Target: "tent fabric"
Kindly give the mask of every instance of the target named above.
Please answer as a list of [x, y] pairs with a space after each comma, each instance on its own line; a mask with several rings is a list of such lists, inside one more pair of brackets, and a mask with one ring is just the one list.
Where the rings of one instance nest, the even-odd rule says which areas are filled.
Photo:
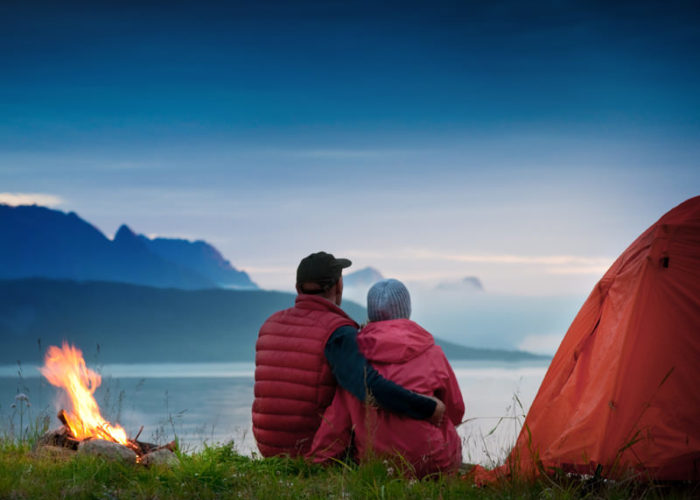
[[554, 357], [529, 411], [516, 444], [500, 473], [516, 473], [526, 476], [556, 468], [569, 472], [593, 474], [597, 471], [604, 477], [621, 477], [633, 470], [641, 477], [659, 480], [699, 480], [700, 473], [700, 200], [699, 196], [686, 201], [663, 216], [625, 250], [597, 284], [575, 318]]

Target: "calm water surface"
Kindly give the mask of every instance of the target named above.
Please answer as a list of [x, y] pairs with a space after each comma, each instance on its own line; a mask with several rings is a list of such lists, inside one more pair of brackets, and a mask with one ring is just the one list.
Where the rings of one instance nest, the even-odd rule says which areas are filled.
[[[131, 437], [144, 425], [140, 439], [155, 442], [167, 442], [177, 435], [186, 449], [196, 449], [206, 443], [210, 444], [233, 441], [239, 452], [249, 454], [257, 451], [250, 429], [254, 363], [193, 363], [189, 364], [110, 364], [91, 367], [103, 375], [103, 383], [94, 393], [106, 419], [121, 424]], [[458, 379], [466, 407], [465, 421], [458, 429], [463, 439], [464, 460], [490, 465], [504, 458], [520, 430], [525, 415], [547, 370], [548, 362], [506, 363], [478, 361], [454, 361], [452, 365]], [[36, 367], [0, 366], [0, 432], [17, 432], [20, 420], [19, 409], [11, 407], [18, 392], [29, 396], [31, 406], [24, 410], [23, 421], [46, 415], [51, 419], [51, 428], [59, 425], [55, 415], [58, 409], [67, 406], [59, 390], [44, 380]]]

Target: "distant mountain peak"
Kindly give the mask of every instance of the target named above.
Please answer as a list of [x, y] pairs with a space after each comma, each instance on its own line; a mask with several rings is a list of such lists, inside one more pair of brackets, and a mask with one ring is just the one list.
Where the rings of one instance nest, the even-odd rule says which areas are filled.
[[135, 239], [137, 236], [135, 232], [125, 224], [122, 224], [119, 228], [116, 234], [115, 233], [114, 241], [123, 240], [127, 240], [127, 241]]
[[468, 276], [456, 281], [447, 281], [439, 283], [436, 288], [439, 290], [456, 291], [462, 290], [471, 291], [484, 291], [483, 285], [479, 278], [475, 276]]
[[385, 277], [376, 269], [372, 267], [366, 267], [350, 273], [343, 277], [344, 285], [350, 287], [368, 287], [381, 280]]

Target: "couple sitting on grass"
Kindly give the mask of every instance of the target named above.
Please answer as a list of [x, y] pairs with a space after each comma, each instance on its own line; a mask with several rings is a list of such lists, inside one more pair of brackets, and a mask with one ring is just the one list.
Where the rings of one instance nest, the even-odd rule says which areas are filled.
[[455, 471], [461, 463], [461, 442], [455, 430], [464, 413], [464, 403], [454, 374], [440, 347], [436, 346], [432, 335], [410, 319], [411, 308], [409, 292], [401, 282], [391, 279], [378, 282], [369, 290], [367, 308], [370, 322], [358, 332], [359, 327], [340, 307], [343, 290], [342, 270], [352, 263], [324, 252], [319, 252], [302, 259], [297, 270], [297, 295], [294, 307], [273, 314], [261, 327], [256, 347], [255, 396], [253, 407], [253, 431], [262, 456], [305, 456], [317, 462], [329, 462], [349, 456], [359, 461], [371, 458], [395, 458], [405, 465], [408, 472], [419, 477], [439, 472], [446, 473]]

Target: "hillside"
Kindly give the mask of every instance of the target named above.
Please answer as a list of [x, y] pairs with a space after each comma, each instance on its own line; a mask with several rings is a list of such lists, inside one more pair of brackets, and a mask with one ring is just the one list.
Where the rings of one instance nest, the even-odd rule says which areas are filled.
[[[294, 295], [280, 292], [215, 289], [193, 290], [166, 289], [108, 282], [91, 282], [85, 283], [39, 279], [0, 281], [0, 337], [4, 348], [0, 353], [0, 364], [40, 359], [37, 343], [39, 338], [44, 349], [49, 344], [56, 344], [66, 339], [81, 347], [88, 354], [100, 347], [100, 360], [110, 362], [191, 361], [253, 361], [257, 332], [264, 319], [274, 312], [293, 305]], [[349, 313], [359, 318], [364, 317], [364, 309], [349, 302], [344, 306]]]
[[[79, 282], [39, 279], [0, 281], [0, 337], [3, 347], [0, 353], [0, 363], [38, 362], [49, 344], [59, 344], [64, 338], [82, 348], [87, 356], [99, 350], [101, 362], [119, 362], [253, 361], [254, 347], [260, 325], [271, 313], [293, 305], [294, 294], [257, 290], [178, 290], [105, 282]], [[491, 359], [512, 361], [533, 358], [529, 353], [474, 349], [438, 340], [450, 359]], [[350, 301], [344, 301], [343, 307], [354, 319], [362, 321], [367, 317], [365, 309]]]
[[539, 355], [524, 351], [492, 349], [468, 347], [444, 340], [440, 339], [436, 339], [436, 343], [441, 346], [447, 357], [452, 360], [484, 360], [513, 362], [517, 361], [538, 360], [551, 359], [551, 356]]

